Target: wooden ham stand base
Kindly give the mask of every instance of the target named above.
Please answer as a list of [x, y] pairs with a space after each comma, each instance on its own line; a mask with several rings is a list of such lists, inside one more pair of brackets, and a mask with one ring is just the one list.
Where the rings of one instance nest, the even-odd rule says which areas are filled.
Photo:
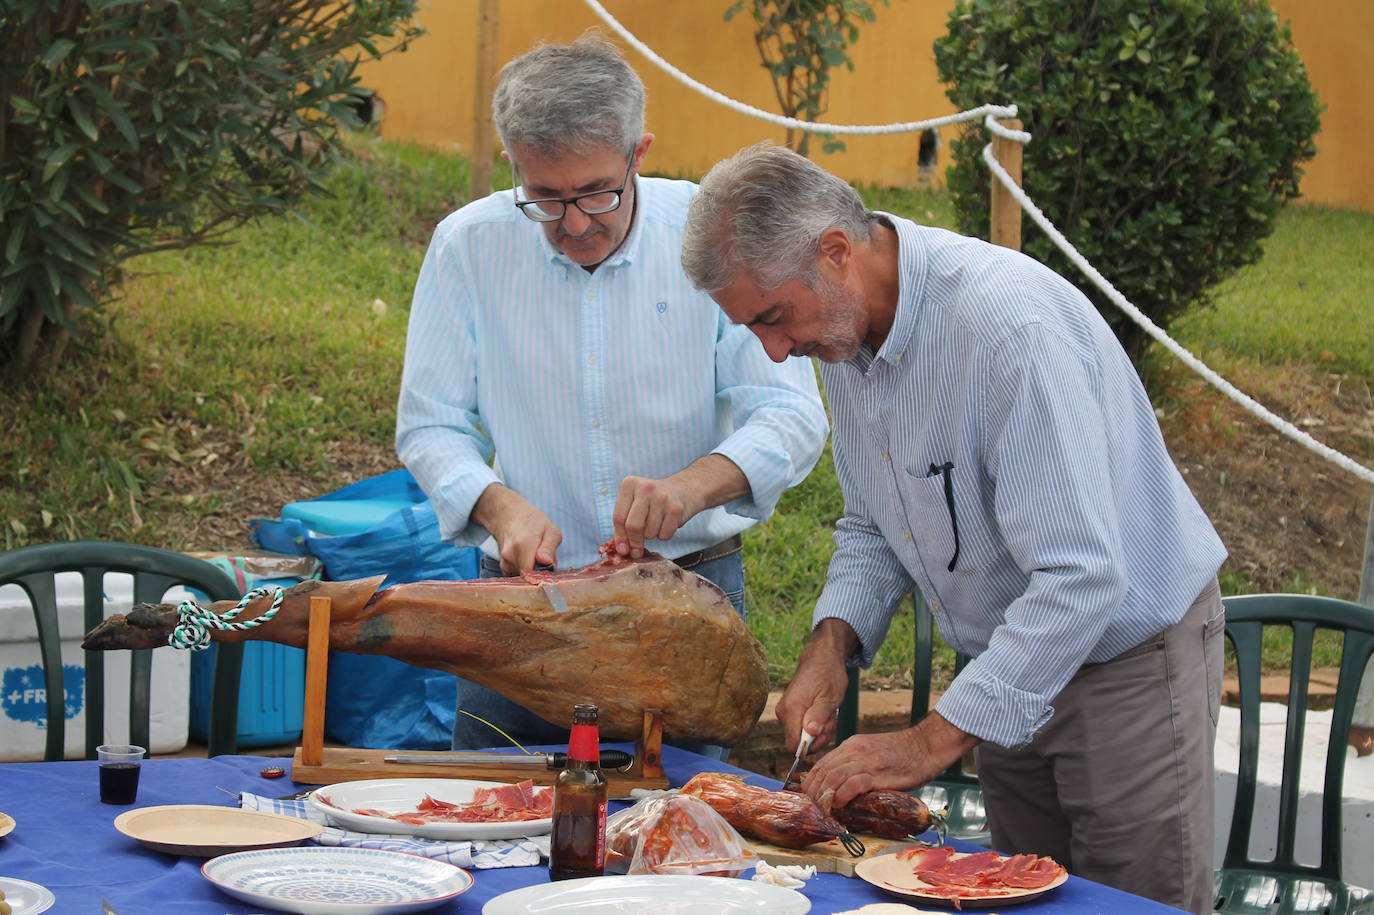
[[[552, 785], [558, 770], [515, 766], [508, 769], [487, 765], [438, 764], [434, 765], [385, 763], [384, 757], [401, 751], [384, 749], [323, 747], [330, 610], [330, 597], [316, 597], [310, 599], [302, 741], [292, 759], [291, 780], [304, 784], [331, 784], [343, 781], [408, 777], [459, 778], [516, 783], [528, 779], [539, 785]], [[611, 796], [626, 796], [632, 788], [660, 789], [668, 787], [661, 760], [663, 722], [660, 710], [652, 709], [643, 712], [643, 726], [636, 742], [634, 758], [626, 770], [603, 770]], [[451, 758], [453, 754], [442, 751], [404, 751], [406, 755]]]

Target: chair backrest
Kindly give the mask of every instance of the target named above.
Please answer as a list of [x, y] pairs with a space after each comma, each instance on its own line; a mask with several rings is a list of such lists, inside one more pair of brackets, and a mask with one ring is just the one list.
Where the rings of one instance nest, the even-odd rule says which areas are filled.
[[[915, 613], [915, 644], [910, 722], [914, 725], [930, 711], [931, 686], [934, 674], [933, 658], [934, 650], [934, 632], [933, 617], [928, 605], [918, 590], [912, 593]], [[966, 768], [964, 758], [960, 757], [938, 779], [946, 783], [978, 784], [977, 774]], [[954, 676], [958, 676], [970, 659], [965, 654], [956, 654]]]
[[[168, 589], [179, 584], [197, 589], [213, 600], [237, 600], [241, 593], [225, 573], [203, 560], [152, 547], [115, 542], [77, 541], [30, 546], [0, 553], [0, 585], [17, 584], [29, 597], [36, 625], [46, 693], [47, 727], [44, 760], [55, 761], [65, 758], [64, 684], [56, 582], [57, 572], [80, 572], [83, 583], [83, 634], [105, 618], [104, 577], [107, 572], [127, 573], [133, 577], [133, 603], [159, 603]], [[242, 665], [242, 644], [223, 644], [217, 653], [212, 686], [212, 719], [208, 740], [209, 756], [231, 753], [236, 750], [238, 691]], [[151, 649], [130, 651], [130, 743], [150, 748]], [[105, 651], [85, 651], [85, 756], [94, 759], [96, 747], [104, 742]]]
[[[1374, 647], [1374, 609], [1339, 599], [1307, 595], [1269, 594], [1224, 597], [1227, 635], [1235, 649], [1240, 698], [1240, 748], [1235, 803], [1223, 867], [1342, 880], [1342, 810], [1344, 769], [1348, 736], [1360, 682]], [[1249, 850], [1258, 779], [1261, 656], [1265, 629], [1291, 630], [1292, 644], [1275, 853], [1273, 861], [1251, 859]], [[1344, 636], [1339, 675], [1328, 740], [1321, 805], [1321, 863], [1312, 867], [1295, 859], [1303, 745], [1308, 721], [1308, 692], [1315, 633], [1319, 629], [1335, 630]]]

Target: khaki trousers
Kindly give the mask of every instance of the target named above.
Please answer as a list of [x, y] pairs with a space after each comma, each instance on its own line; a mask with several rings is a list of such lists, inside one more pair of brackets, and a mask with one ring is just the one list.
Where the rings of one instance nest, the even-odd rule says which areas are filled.
[[984, 742], [977, 750], [977, 762], [994, 848], [1002, 852], [1047, 854], [1066, 866], [1071, 873], [1202, 915], [1212, 912], [1213, 888], [1214, 778], [1213, 751], [1222, 680], [1224, 614], [1215, 580], [1205, 588], [1179, 623], [1105, 663], [1085, 665], [1053, 701], [1055, 714], [1026, 747], [1013, 751]]

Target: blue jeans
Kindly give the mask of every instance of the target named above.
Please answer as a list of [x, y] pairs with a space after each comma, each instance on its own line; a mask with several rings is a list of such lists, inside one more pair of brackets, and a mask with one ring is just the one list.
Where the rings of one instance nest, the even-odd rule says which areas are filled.
[[[568, 740], [568, 725], [555, 725], [536, 715], [497, 692], [481, 685], [457, 678], [457, 711], [453, 730], [452, 750], [469, 750], [508, 745], [506, 739], [487, 725], [465, 714], [465, 710], [499, 727], [521, 744], [563, 744]], [[723, 590], [741, 616], [745, 617], [743, 554], [738, 553], [700, 564], [691, 570], [711, 581]], [[730, 748], [697, 741], [669, 741], [675, 746], [716, 759], [726, 760]], [[481, 563], [481, 578], [501, 577], [499, 562], [483, 556]]]

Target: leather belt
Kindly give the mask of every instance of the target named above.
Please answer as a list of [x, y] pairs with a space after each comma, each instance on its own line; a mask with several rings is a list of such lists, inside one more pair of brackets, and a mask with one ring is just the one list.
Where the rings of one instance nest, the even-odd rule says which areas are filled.
[[740, 535], [736, 534], [712, 546], [680, 556], [672, 560], [675, 564], [684, 569], [691, 569], [701, 564], [723, 558], [740, 552], [742, 548], [742, 540]]

